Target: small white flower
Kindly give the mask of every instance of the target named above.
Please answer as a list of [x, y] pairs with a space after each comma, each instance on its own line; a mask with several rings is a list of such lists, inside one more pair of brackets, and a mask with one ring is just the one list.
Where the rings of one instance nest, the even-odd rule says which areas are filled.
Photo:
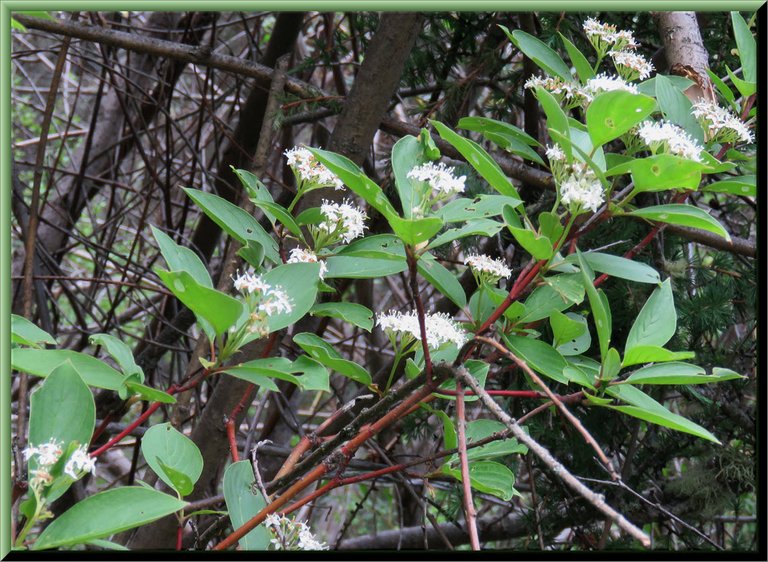
[[654, 68], [652, 64], [641, 55], [630, 51], [613, 51], [609, 54], [613, 59], [614, 63], [619, 67], [620, 72], [625, 69], [628, 70], [627, 75], [631, 75], [633, 79], [644, 79], [649, 77]]
[[618, 50], [629, 48], [635, 48], [638, 46], [631, 31], [627, 30], [617, 30], [615, 25], [600, 22], [593, 18], [589, 18], [583, 22], [583, 28], [589, 40], [597, 50], [603, 52], [608, 47]]
[[267, 527], [273, 527], [275, 528], [280, 526], [281, 519], [282, 518], [275, 513], [270, 513], [272, 514], [267, 515], [264, 522]]
[[703, 123], [704, 129], [708, 134], [709, 138], [721, 140], [723, 142], [734, 142], [738, 141], [747, 142], [753, 142], [754, 136], [745, 123], [729, 110], [720, 106], [716, 103], [705, 100], [701, 100], [693, 105], [692, 114]]
[[431, 161], [420, 166], [415, 167], [408, 172], [407, 178], [427, 182], [434, 191], [441, 195], [451, 195], [463, 192], [465, 188], [465, 184], [466, 176], [456, 177], [453, 173], [454, 169], [446, 167], [443, 163], [433, 164]]
[[567, 82], [555, 77], [549, 77], [543, 78], [535, 76], [529, 79], [525, 84], [525, 88], [533, 89], [540, 87], [546, 90], [555, 96], [562, 96], [562, 100], [566, 101], [569, 107], [576, 105], [587, 99], [584, 91], [577, 82]]
[[258, 310], [263, 312], [268, 315], [284, 313], [290, 313], [292, 310], [292, 304], [290, 299], [286, 293], [279, 287], [271, 287], [264, 295], [262, 302], [258, 306]]
[[644, 121], [638, 129], [638, 134], [643, 141], [649, 146], [654, 153], [661, 149], [678, 156], [699, 162], [701, 161], [701, 153], [703, 148], [681, 128], [671, 123], [664, 121], [655, 122], [649, 121]]
[[295, 248], [290, 251], [290, 256], [286, 263], [320, 263], [320, 279], [323, 279], [325, 274], [327, 271], [327, 265], [324, 260], [319, 260], [316, 254], [311, 251], [299, 248]]
[[636, 86], [619, 77], [612, 77], [605, 74], [601, 74], [589, 80], [588, 80], [584, 88], [585, 92], [588, 96], [594, 97], [603, 92], [622, 90], [634, 94], [638, 93]]
[[63, 451], [62, 449], [63, 443], [52, 437], [48, 442], [37, 446], [29, 446], [22, 451], [23, 456], [27, 461], [34, 456], [38, 464], [42, 467], [49, 467], [57, 462]]
[[321, 206], [321, 213], [326, 219], [318, 225], [319, 229], [329, 233], [336, 233], [340, 235], [344, 242], [349, 243], [354, 239], [363, 235], [365, 227], [364, 221], [367, 219], [366, 213], [361, 209], [352, 205], [350, 201], [344, 200], [341, 204], [324, 201]]
[[602, 185], [592, 170], [585, 166], [574, 165], [572, 174], [567, 177], [559, 186], [560, 190], [561, 201], [565, 206], [572, 207], [578, 206], [596, 212], [604, 200], [603, 189]]
[[486, 255], [474, 255], [470, 254], [464, 259], [464, 264], [469, 266], [474, 272], [488, 274], [495, 279], [510, 277], [512, 273], [509, 267], [507, 267], [503, 261], [498, 259], [494, 259]]
[[[466, 333], [449, 315], [443, 313], [425, 314], [425, 322], [427, 345], [435, 349], [448, 342], [454, 342], [459, 347], [465, 343], [468, 337]], [[377, 324], [384, 330], [392, 334], [398, 333], [410, 336], [418, 341], [422, 338], [416, 310], [405, 313], [391, 311], [390, 313], [377, 315]]]
[[557, 144], [552, 145], [548, 145], [546, 151], [546, 156], [550, 162], [555, 161], [565, 161], [565, 155], [561, 147]]
[[65, 465], [64, 472], [75, 480], [79, 478], [82, 473], [87, 471], [95, 475], [95, 469], [96, 459], [88, 455], [86, 446], [79, 446], [72, 454]]
[[307, 183], [316, 188], [333, 186], [337, 190], [343, 189], [343, 182], [323, 164], [318, 161], [308, 149], [301, 147], [295, 147], [284, 152], [288, 164], [302, 181]]
[[262, 277], [254, 274], [244, 273], [243, 275], [239, 275], [234, 280], [234, 288], [244, 293], [254, 294], [252, 293], [265, 293], [270, 289], [270, 285], [265, 282]]
[[300, 550], [328, 550], [329, 548], [327, 545], [315, 539], [314, 535], [312, 534], [307, 526], [303, 526], [299, 532], [299, 537], [298, 546]]

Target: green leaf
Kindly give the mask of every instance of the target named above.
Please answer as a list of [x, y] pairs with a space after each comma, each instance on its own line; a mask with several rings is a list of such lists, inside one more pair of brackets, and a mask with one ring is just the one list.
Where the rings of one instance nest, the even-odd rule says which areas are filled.
[[399, 216], [379, 186], [364, 174], [357, 165], [347, 158], [332, 152], [314, 148], [309, 148], [310, 152], [323, 164], [339, 177], [349, 188], [382, 214], [389, 221]]
[[178, 299], [194, 313], [198, 320], [202, 319], [206, 323], [201, 323], [201, 327], [205, 330], [210, 339], [223, 333], [233, 326], [244, 312], [244, 307], [240, 301], [224, 293], [200, 284], [186, 271], [175, 271], [157, 270], [157, 273], [168, 288]]
[[279, 286], [285, 291], [291, 300], [292, 308], [290, 312], [270, 315], [268, 319], [269, 332], [274, 332], [295, 323], [307, 314], [315, 303], [319, 279], [320, 263], [292, 263], [282, 265], [275, 268], [263, 275], [263, 279], [271, 286]]
[[745, 80], [753, 83], [757, 82], [756, 43], [755, 39], [747, 24], [741, 15], [735, 11], [731, 11], [731, 17], [734, 34], [739, 53], [739, 57], [741, 62], [743, 75]]
[[658, 286], [648, 299], [635, 320], [627, 338], [625, 349], [625, 354], [635, 347], [640, 346], [662, 346], [670, 340], [676, 331], [677, 318], [670, 279], [666, 279], [659, 288]]
[[732, 72], [728, 66], [726, 66], [726, 70], [728, 75], [732, 82], [736, 87], [740, 94], [744, 97], [748, 97], [756, 92], [756, 83], [740, 79]]
[[[467, 457], [469, 461], [475, 461], [500, 457], [515, 454], [525, 454], [529, 451], [526, 445], [519, 443], [515, 438], [508, 438], [498, 441], [494, 441], [476, 448], [469, 449], [467, 452]], [[466, 428], [466, 437], [468, 445], [486, 438], [496, 433], [504, 432], [507, 428], [504, 424], [495, 420], [487, 419], [479, 419], [467, 423]], [[449, 459], [458, 459], [458, 455], [453, 455]]]
[[428, 282], [440, 291], [440, 293], [447, 297], [460, 308], [463, 308], [467, 303], [466, 295], [463, 288], [457, 279], [456, 276], [443, 266], [429, 253], [424, 253], [417, 263], [417, 270]]
[[207, 269], [198, 255], [191, 249], [178, 245], [166, 234], [152, 225], [151, 226], [153, 235], [168, 266], [168, 269], [172, 271], [185, 271], [191, 275], [198, 283], [209, 288], [213, 288], [213, 284]]
[[226, 232], [242, 244], [246, 244], [249, 239], [259, 243], [264, 247], [265, 257], [274, 263], [281, 263], [277, 243], [261, 226], [256, 219], [244, 210], [217, 195], [190, 188], [183, 188], [184, 192], [218, 225]]
[[289, 212], [284, 208], [278, 204], [273, 202], [260, 200], [252, 200], [253, 204], [258, 208], [265, 212], [269, 218], [270, 214], [274, 219], [271, 219], [274, 224], [274, 220], [276, 220], [280, 222], [287, 230], [302, 242], [306, 243], [301, 229]]
[[[664, 77], [677, 89], [684, 92], [690, 86], [694, 85], [693, 81], [685, 77], [674, 75], [669, 75]], [[637, 85], [638, 92], [645, 95], [652, 96], [656, 96], [656, 77], [653, 77], [642, 82]]]
[[552, 240], [558, 240], [564, 232], [564, 228], [560, 221], [560, 218], [554, 213], [548, 211], [540, 212], [538, 219], [539, 221], [539, 229], [541, 234]]
[[[591, 344], [591, 336], [588, 329], [586, 318], [572, 312], [567, 312], [564, 316], [576, 323], [582, 326], [580, 333], [570, 338], [564, 338], [565, 334], [555, 335], [556, 340], [553, 344], [558, 352], [565, 357], [570, 356], [578, 355], [588, 350]], [[568, 379], [573, 380], [567, 373]], [[552, 323], [553, 331], [556, 329]], [[575, 329], [570, 332], [575, 332]]]
[[252, 240], [248, 240], [246, 244], [237, 251], [237, 255], [244, 259], [254, 270], [260, 270], [265, 256], [264, 253], [264, 249], [262, 245]]
[[[509, 501], [514, 496], [520, 494], [514, 488], [515, 479], [514, 474], [509, 468], [504, 465], [494, 461], [476, 461], [469, 465], [469, 475], [472, 488], [484, 493], [488, 493], [498, 497], [505, 501]], [[444, 472], [456, 478], [457, 480], [462, 481], [461, 472], [459, 469], [452, 469], [447, 463], [442, 467]]]
[[566, 81], [571, 81], [571, 76], [569, 68], [558, 54], [544, 43], [535, 37], [518, 29], [511, 32], [504, 25], [499, 25], [512, 42], [529, 58], [549, 74], [560, 78]]
[[405, 271], [408, 267], [405, 259], [389, 254], [383, 254], [382, 257], [376, 258], [341, 255], [331, 256], [326, 259], [327, 271], [324, 279], [344, 278], [363, 279], [383, 277]]
[[136, 363], [132, 351], [122, 340], [108, 334], [103, 333], [90, 335], [89, 342], [93, 345], [103, 346], [107, 352], [117, 363], [120, 367], [124, 375], [129, 376], [134, 374], [138, 374], [141, 381], [145, 380], [143, 370]]
[[604, 253], [596, 252], [586, 252], [581, 254], [583, 258], [592, 269], [611, 276], [641, 283], [650, 283], [657, 284], [661, 282], [658, 272], [654, 269], [646, 264], [622, 257]]
[[[193, 441], [178, 431], [169, 422], [152, 426], [143, 436], [141, 446], [141, 451], [147, 463], [158, 476], [169, 486], [183, 496], [190, 494], [202, 472], [203, 464], [203, 458], [198, 448]], [[181, 474], [184, 478], [179, 477], [176, 473]]]
[[605, 357], [609, 349], [612, 329], [612, 323], [611, 312], [607, 305], [607, 299], [602, 291], [595, 288], [591, 277], [592, 272], [580, 251], [577, 248], [577, 257], [582, 271], [583, 281], [592, 312], [600, 346], [600, 351], [601, 357]]
[[637, 388], [627, 384], [607, 386], [606, 393], [632, 405], [630, 406], [606, 406], [612, 409], [617, 410], [634, 417], [683, 432], [692, 434], [719, 444], [721, 443], [707, 430], [692, 421], [671, 412], [661, 404]]
[[413, 187], [423, 187], [423, 182], [412, 182], [407, 176], [412, 169], [429, 161], [423, 153], [421, 142], [417, 138], [411, 135], [406, 135], [396, 142], [392, 149], [391, 157], [392, 167], [396, 187], [402, 206], [404, 218], [411, 219], [414, 207], [420, 206], [425, 194]]
[[524, 313], [519, 319], [519, 323], [527, 323], [534, 322], [549, 317], [552, 313], [556, 311], [560, 312], [571, 306], [573, 302], [564, 297], [562, 294], [549, 285], [540, 285], [534, 289], [525, 301]]
[[[94, 429], [96, 416], [93, 396], [89, 388], [83, 381], [71, 362], [66, 361], [52, 371], [46, 379], [30, 396], [29, 443], [36, 446], [47, 442], [52, 438], [62, 442], [65, 449], [73, 442], [87, 446], [90, 442]], [[71, 483], [71, 479], [63, 489], [57, 490], [57, 497], [64, 493]], [[33, 457], [30, 461], [30, 471], [37, 467]]]
[[458, 239], [473, 235], [494, 236], [503, 228], [504, 224], [491, 219], [478, 219], [467, 221], [465, 225], [459, 228], [448, 229], [433, 240], [429, 246], [430, 249], [435, 248]]
[[627, 213], [627, 215], [665, 223], [697, 228], [716, 234], [730, 241], [731, 237], [724, 227], [706, 211], [697, 207], [691, 205], [679, 204], [667, 204], [641, 208], [631, 212]]
[[583, 318], [574, 313], [564, 314], [558, 311], [553, 311], [549, 318], [554, 337], [553, 346], [556, 348], [565, 343], [574, 340], [588, 331], [586, 323]]
[[257, 359], [242, 363], [227, 366], [222, 372], [252, 383], [275, 392], [279, 392], [279, 389], [272, 379], [286, 380], [300, 387], [300, 380], [292, 374], [291, 363], [289, 359], [278, 357], [271, 357], [269, 358]]
[[337, 318], [370, 332], [373, 326], [373, 312], [368, 308], [356, 303], [340, 302], [316, 303], [310, 310], [310, 315], [317, 316]]
[[357, 382], [367, 385], [371, 384], [371, 378], [369, 373], [361, 366], [351, 361], [344, 359], [337, 353], [335, 349], [321, 338], [312, 333], [300, 333], [293, 337], [294, 343], [300, 347], [312, 358], [331, 369]]
[[568, 380], [563, 371], [567, 365], [566, 361], [561, 354], [548, 344], [540, 340], [532, 338], [512, 335], [502, 335], [504, 341], [509, 349], [517, 356], [524, 361], [534, 370], [560, 383], [567, 384]]
[[546, 260], [552, 257], [554, 253], [553, 245], [551, 240], [545, 236], [541, 236], [531, 230], [524, 228], [518, 228], [508, 224], [507, 226], [510, 231], [520, 246], [524, 249], [537, 260]]
[[703, 187], [702, 191], [722, 193], [726, 193], [734, 195], [750, 196], [757, 197], [756, 179], [756, 175], [745, 175], [738, 177], [730, 178], [725, 180], [717, 181]]
[[707, 430], [699, 425], [683, 417], [673, 413], [668, 410], [662, 412], [654, 410], [651, 411], [633, 406], [606, 406], [606, 407], [643, 420], [679, 431], [691, 434], [721, 445], [719, 440], [711, 433]]
[[434, 120], [429, 120], [438, 132], [441, 138], [456, 148], [472, 167], [488, 182], [490, 186], [503, 195], [513, 197], [522, 202], [520, 195], [495, 161], [480, 145], [469, 139], [462, 137], [443, 124]]
[[439, 231], [443, 225], [442, 221], [436, 217], [428, 217], [416, 219], [402, 219], [398, 217], [393, 217], [389, 219], [389, 223], [395, 234], [406, 244], [410, 246], [416, 246], [422, 242], [427, 241]]
[[[570, 128], [568, 119], [557, 101], [552, 94], [538, 86], [535, 88], [536, 96], [543, 108], [547, 118], [547, 127], [559, 133], [564, 136], [566, 140], [570, 140]], [[571, 148], [569, 144], [562, 145], [562, 147], [569, 162], [571, 157]]]
[[618, 90], [601, 93], [591, 102], [586, 112], [586, 123], [594, 146], [601, 146], [607, 142], [616, 139], [651, 114], [656, 105], [654, 100], [647, 96]]
[[700, 142], [704, 142], [704, 134], [701, 126], [691, 112], [692, 104], [689, 98], [684, 95], [682, 91], [671, 83], [666, 76], [658, 74], [655, 77], [656, 97], [659, 107], [666, 119], [681, 127], [694, 138]]
[[23, 345], [30, 346], [36, 348], [41, 348], [40, 344], [46, 343], [55, 345], [58, 343], [55, 338], [25, 318], [15, 314], [11, 314], [11, 341]]
[[248, 193], [251, 200], [273, 202], [274, 200], [268, 189], [254, 174], [247, 170], [230, 167]]
[[140, 486], [124, 486], [97, 493], [79, 502], [54, 520], [46, 527], [32, 547], [33, 551], [82, 544], [152, 522], [165, 516], [183, 509], [186, 503], [176, 498], [158, 491]]
[[650, 345], [639, 345], [625, 351], [622, 366], [626, 367], [632, 365], [644, 363], [673, 361], [691, 359], [695, 357], [695, 353], [687, 351], [678, 352], [674, 352], [658, 346]]
[[648, 366], [635, 371], [631, 376], [626, 379], [626, 383], [640, 384], [673, 385], [703, 384], [745, 378], [729, 369], [721, 369], [707, 376], [704, 369], [695, 365], [679, 362], [666, 363]]
[[732, 91], [724, 82], [724, 81], [708, 68], [707, 67], [707, 72], [711, 80], [719, 92], [728, 103], [731, 107], [731, 109], [736, 109], [735, 97]]
[[[626, 165], [631, 171], [632, 179], [634, 183], [634, 192], [653, 192], [676, 188], [684, 188], [696, 190], [701, 182], [702, 170], [706, 167], [702, 164], [686, 158], [670, 154], [659, 154], [644, 158], [636, 159]], [[609, 175], [611, 171], [605, 174]]]
[[347, 245], [340, 248], [336, 255], [381, 258], [387, 257], [392, 258], [399, 258], [405, 261], [406, 256], [404, 244], [399, 238], [391, 234], [380, 234], [358, 239]]
[[296, 378], [299, 382], [299, 386], [304, 390], [317, 390], [326, 392], [330, 392], [329, 379], [329, 372], [321, 363], [305, 355], [301, 355], [291, 364], [291, 371], [295, 373], [304, 373]]
[[[223, 492], [233, 529], [238, 529], [260, 512], [266, 505], [262, 496], [255, 487], [255, 478], [250, 461], [244, 460], [230, 464], [225, 471], [223, 479]], [[272, 535], [262, 522], [246, 534], [238, 543], [243, 550], [267, 550]]]
[[581, 51], [567, 38], [563, 34], [558, 32], [561, 39], [576, 70], [581, 83], [584, 84], [590, 79], [594, 77], [595, 73], [590, 63]]
[[129, 382], [131, 381], [125, 383], [127, 389], [132, 393], [137, 394], [145, 400], [152, 402], [159, 402], [169, 404], [176, 403], [176, 399], [171, 395], [163, 391], [135, 382]]
[[621, 358], [616, 348], [611, 347], [603, 358], [603, 360], [601, 368], [600, 379], [604, 381], [611, 381], [618, 375], [621, 368]]
[[[561, 296], [564, 301], [570, 304], [574, 303], [579, 304], [584, 300], [585, 292], [580, 273], [565, 273], [557, 275], [544, 277], [544, 281]], [[563, 310], [561, 307], [557, 310]]]
[[521, 201], [512, 197], [500, 195], [479, 195], [472, 199], [466, 198], [459, 198], [449, 202], [437, 210], [435, 214], [445, 223], [458, 222], [480, 219], [501, 215], [505, 204], [514, 207], [519, 205]]
[[515, 126], [491, 119], [479, 117], [467, 117], [460, 120], [458, 124], [458, 128], [480, 132], [484, 138], [494, 143], [506, 151], [520, 156], [525, 159], [544, 165], [544, 161], [530, 146], [541, 146], [537, 141]]
[[70, 350], [44, 350], [16, 348], [11, 350], [11, 365], [13, 369], [26, 372], [35, 376], [46, 377], [57, 367], [66, 361], [70, 362], [82, 379], [87, 385], [117, 391], [122, 385], [124, 377], [117, 371], [103, 362], [86, 354]]

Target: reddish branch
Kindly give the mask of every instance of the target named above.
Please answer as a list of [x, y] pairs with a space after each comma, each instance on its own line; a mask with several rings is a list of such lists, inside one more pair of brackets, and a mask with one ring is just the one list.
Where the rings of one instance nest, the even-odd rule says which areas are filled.
[[456, 401], [457, 433], [462, 485], [464, 508], [468, 532], [470, 539], [472, 550], [476, 551], [480, 550], [476, 513], [473, 501], [467, 451], [465, 408], [463, 389], [461, 381], [457, 380], [456, 383], [458, 392]]

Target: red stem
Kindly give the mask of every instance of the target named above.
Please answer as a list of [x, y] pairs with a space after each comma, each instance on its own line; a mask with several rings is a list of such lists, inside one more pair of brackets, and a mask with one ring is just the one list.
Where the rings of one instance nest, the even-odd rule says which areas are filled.
[[183, 528], [183, 523], [180, 523], [178, 529], [177, 527], [176, 546], [176, 550], [178, 551], [182, 550]]
[[236, 419], [242, 410], [251, 399], [253, 390], [255, 389], [255, 384], [249, 383], [239, 401], [230, 413], [226, 425], [226, 431], [230, 447], [231, 454], [233, 462], [237, 462], [240, 460], [237, 445], [235, 431]]
[[[546, 395], [537, 391], [519, 390], [486, 390], [486, 393], [492, 396], [496, 396], [522, 398], [543, 399], [549, 399]], [[475, 395], [474, 391], [466, 389], [461, 393], [457, 390], [447, 389], [439, 389], [435, 392], [442, 394], [453, 396], [458, 396], [461, 394], [471, 396]]]

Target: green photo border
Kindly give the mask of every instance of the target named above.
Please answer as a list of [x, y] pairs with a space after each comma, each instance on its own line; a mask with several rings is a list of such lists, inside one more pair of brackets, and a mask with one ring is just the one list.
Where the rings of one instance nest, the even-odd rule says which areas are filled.
[[139, 11], [171, 11], [194, 10], [241, 11], [257, 9], [327, 11], [483, 11], [487, 10], [524, 11], [649, 11], [691, 10], [696, 12], [719, 11], [756, 11], [766, 0], [642, 0], [623, 4], [614, 0], [539, 0], [535, 1], [515, 0], [366, 0], [283, 0], [279, 3], [272, 0], [222, 0], [214, 4], [209, 0], [128, 0], [121, 2], [110, 0], [0, 0], [0, 90], [2, 94], [0, 105], [0, 131], [2, 135], [2, 147], [0, 151], [0, 285], [0, 378], [0, 484], [0, 507], [2, 514], [0, 528], [0, 559], [4, 558], [10, 550], [11, 543], [10, 530], [11, 490], [11, 438], [10, 409], [11, 395], [10, 358], [10, 325], [11, 303], [10, 297], [11, 231], [11, 132], [10, 119], [11, 33], [10, 20], [11, 12], [28, 10], [61, 11], [107, 9]]

